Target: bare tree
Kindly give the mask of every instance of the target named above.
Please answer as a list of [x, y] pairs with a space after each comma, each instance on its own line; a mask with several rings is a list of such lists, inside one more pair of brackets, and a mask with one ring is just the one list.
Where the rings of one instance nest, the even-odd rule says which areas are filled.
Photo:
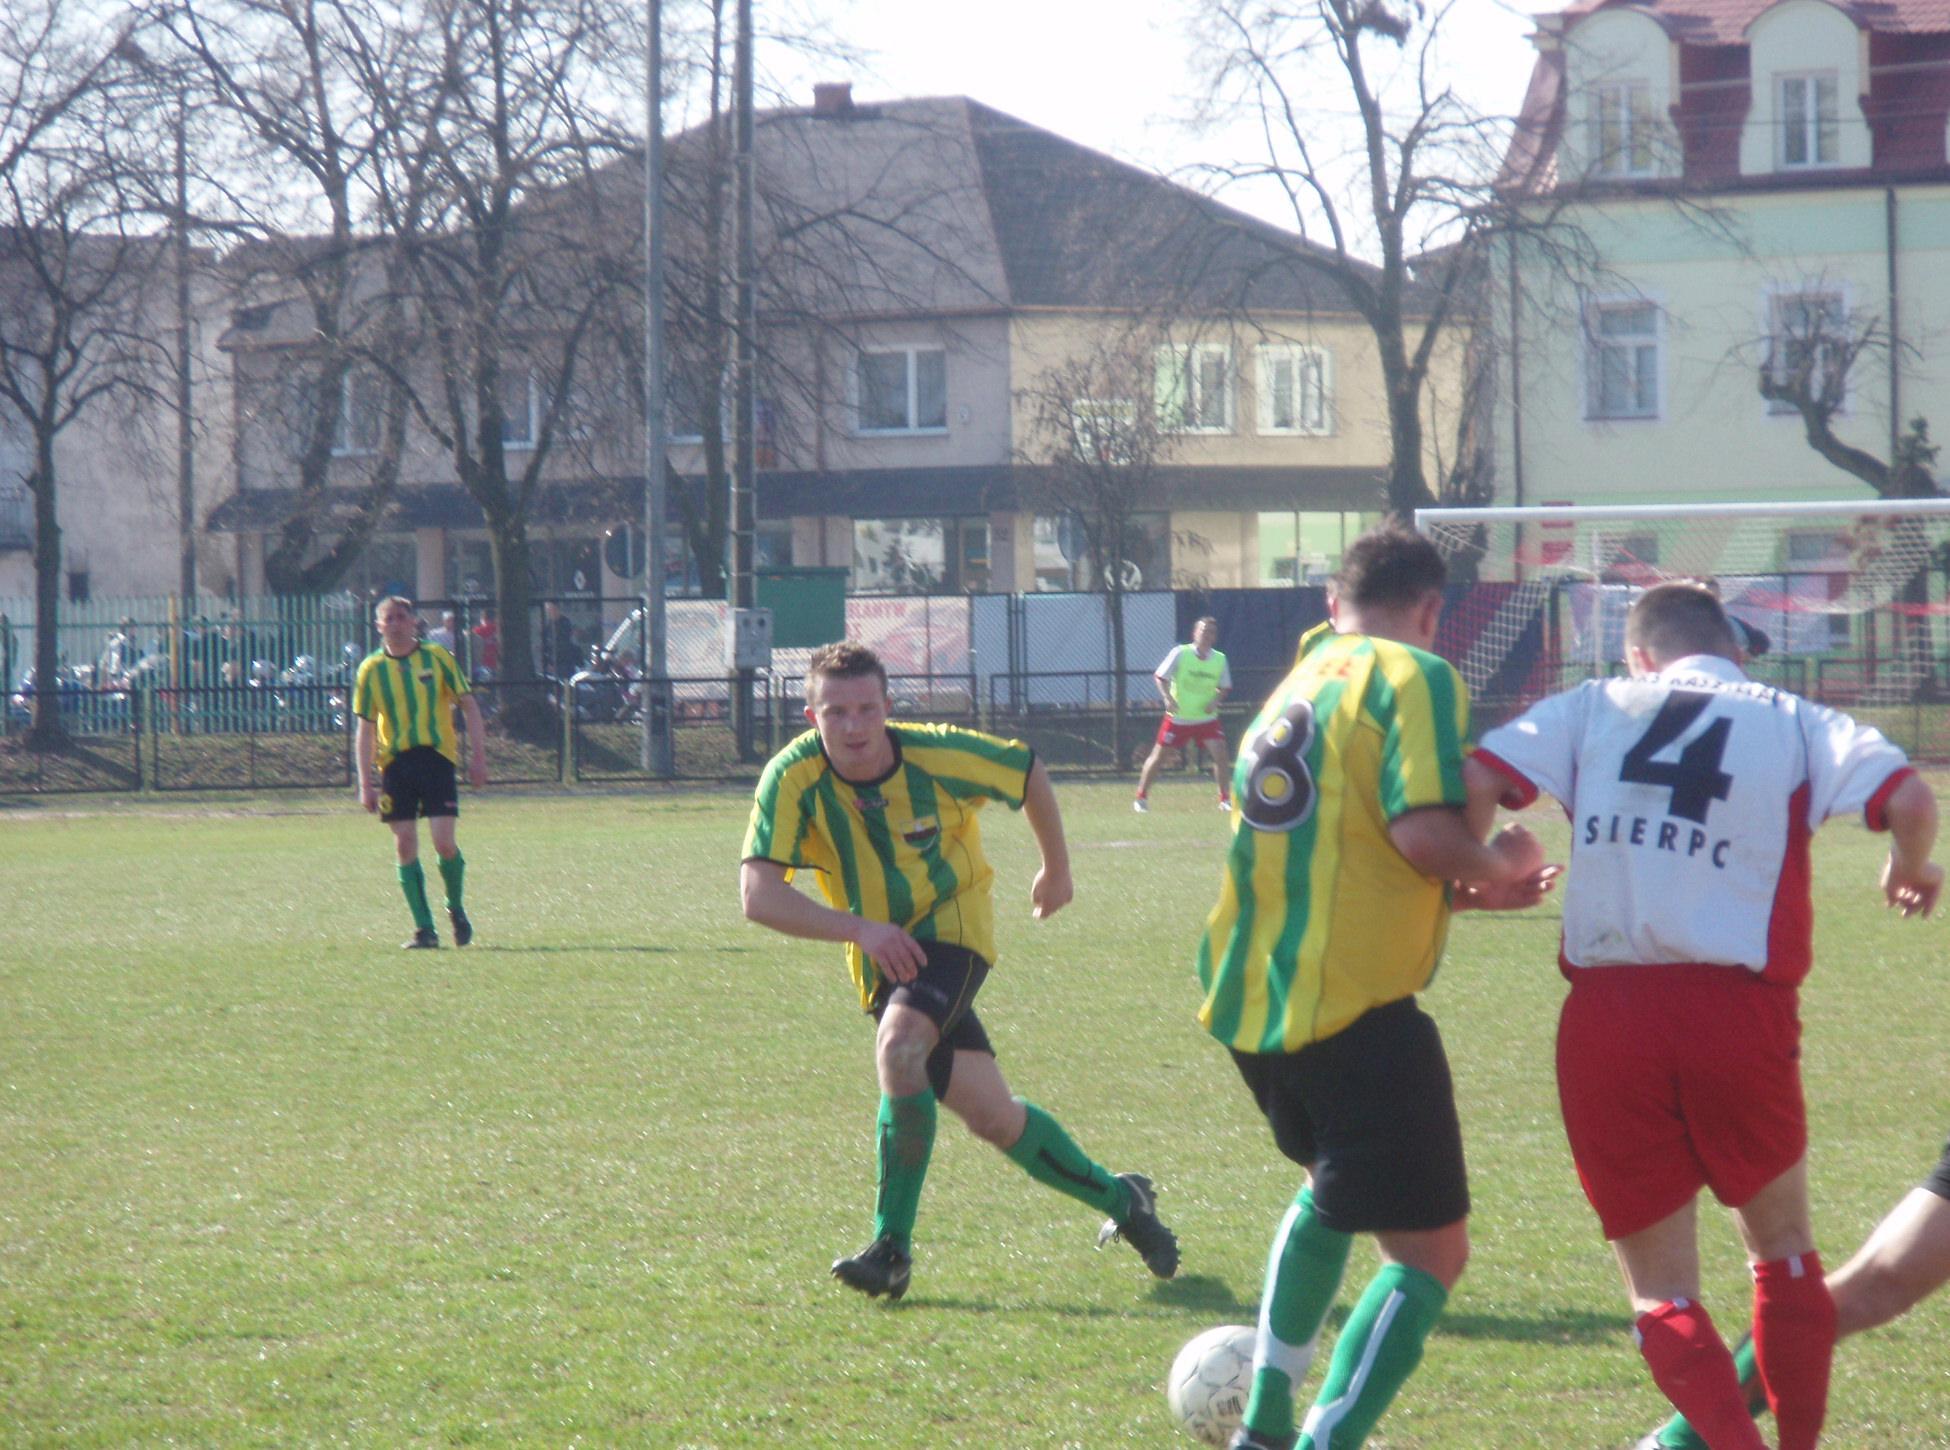
[[1040, 370], [1015, 397], [1025, 419], [1019, 458], [1027, 467], [1026, 500], [1037, 512], [1069, 520], [1083, 537], [1093, 585], [1105, 594], [1111, 633], [1113, 726], [1112, 755], [1117, 769], [1127, 765], [1127, 656], [1124, 605], [1140, 507], [1155, 496], [1160, 466], [1172, 442], [1153, 394], [1157, 334], [1136, 322], [1104, 331], [1094, 344]]
[[[232, 149], [223, 176], [224, 231], [248, 239], [230, 258], [229, 280], [279, 343], [275, 379], [250, 379], [249, 405], [261, 424], [259, 443], [274, 443], [295, 477], [294, 498], [265, 557], [266, 582], [278, 594], [312, 593], [335, 586], [381, 526], [398, 482], [405, 443], [404, 334], [397, 295], [379, 281], [385, 269], [380, 251], [361, 231], [379, 137], [375, 113], [367, 102], [372, 77], [397, 75], [409, 37], [387, 13], [358, 0], [186, 0], [166, 17], [178, 61], [194, 70], [191, 82], [234, 123], [223, 139]], [[339, 485], [354, 484], [349, 503]]]
[[[415, 420], [429, 432], [485, 518], [495, 570], [503, 676], [533, 679], [529, 526], [550, 477], [549, 462], [575, 423], [585, 344], [604, 311], [617, 305], [637, 240], [640, 195], [599, 172], [637, 142], [608, 119], [605, 65], [626, 44], [618, 29], [636, 16], [598, 0], [458, 0], [427, 15], [426, 29], [405, 39], [398, 57], [377, 57], [360, 79], [377, 128], [371, 183], [388, 289], [407, 319], [410, 363], [400, 374]], [[529, 701], [502, 716], [518, 723]]]
[[[1390, 511], [1405, 515], [1451, 490], [1447, 477], [1431, 485], [1426, 471], [1425, 393], [1432, 365], [1445, 344], [1459, 346], [1485, 277], [1481, 260], [1492, 239], [1520, 239], [1563, 264], [1590, 260], [1581, 236], [1563, 222], [1564, 196], [1543, 196], [1525, 180], [1501, 175], [1510, 133], [1508, 124], [1473, 107], [1442, 78], [1455, 73], [1438, 62], [1445, 32], [1469, 23], [1452, 1], [1430, 7], [1407, 0], [1209, 0], [1205, 18], [1211, 105], [1218, 112], [1243, 111], [1256, 119], [1265, 142], [1262, 158], [1215, 170], [1222, 184], [1271, 184], [1283, 193], [1298, 231], [1313, 245], [1304, 262], [1332, 278], [1376, 338], [1391, 441], [1387, 496]], [[1466, 465], [1473, 451], [1459, 447], [1450, 458]]]
[[57, 749], [66, 742], [58, 678], [60, 573], [62, 562], [57, 439], [76, 419], [110, 399], [158, 398], [164, 360], [144, 319], [144, 285], [161, 260], [162, 243], [133, 229], [144, 210], [139, 143], [117, 91], [129, 84], [138, 54], [127, 33], [103, 37], [75, 7], [55, 0], [8, 8], [0, 22], [0, 422], [12, 422], [27, 432], [29, 463], [22, 481], [33, 499], [35, 523], [36, 631], [34, 717], [27, 738], [32, 749]]

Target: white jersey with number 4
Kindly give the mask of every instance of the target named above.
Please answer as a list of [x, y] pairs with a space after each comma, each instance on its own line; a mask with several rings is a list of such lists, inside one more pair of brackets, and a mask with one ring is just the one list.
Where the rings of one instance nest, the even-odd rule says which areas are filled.
[[1799, 983], [1811, 964], [1812, 908], [1809, 890], [1809, 841], [1814, 829], [1833, 816], [1862, 812], [1870, 829], [1886, 829], [1886, 800], [1908, 770], [1905, 755], [1878, 732], [1837, 711], [1748, 679], [1734, 662], [1696, 654], [1646, 678], [1597, 680], [1540, 702], [1519, 718], [1484, 734], [1477, 758], [1511, 778], [1505, 805], [1525, 805], [1541, 791], [1564, 803], [1574, 830], [1564, 906], [1563, 965], [1572, 969], [1642, 964], [1697, 963], [1742, 967], [1783, 985]]

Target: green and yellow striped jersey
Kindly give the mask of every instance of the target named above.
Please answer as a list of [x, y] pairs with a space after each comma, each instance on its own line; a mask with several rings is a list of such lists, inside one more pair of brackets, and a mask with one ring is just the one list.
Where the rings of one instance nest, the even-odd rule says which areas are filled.
[[1438, 963], [1448, 924], [1447, 884], [1423, 876], [1396, 850], [1388, 834], [1389, 821], [1417, 807], [1466, 804], [1462, 770], [1469, 727], [1467, 687], [1447, 661], [1410, 645], [1366, 635], [1338, 634], [1324, 624], [1303, 638], [1294, 668], [1260, 711], [1242, 742], [1234, 780], [1238, 808], [1220, 896], [1197, 952], [1197, 972], [1205, 994], [1198, 1018], [1217, 1039], [1242, 1052], [1291, 1052], [1341, 1031], [1369, 1009], [1411, 995], [1427, 984]]
[[353, 696], [353, 713], [377, 726], [376, 764], [382, 769], [404, 750], [428, 745], [459, 765], [459, 738], [453, 715], [455, 704], [471, 690], [452, 655], [440, 645], [422, 642], [406, 657], [393, 657], [382, 647], [367, 656], [358, 669]]
[[[995, 952], [991, 887], [993, 872], [982, 851], [977, 812], [990, 799], [1018, 809], [1023, 803], [1034, 752], [1024, 743], [947, 725], [888, 724], [896, 760], [885, 777], [861, 784], [843, 779], [831, 766], [813, 729], [794, 739], [769, 762], [758, 786], [743, 849], [743, 860], [768, 860], [788, 869], [815, 868], [828, 904], [864, 917], [898, 924], [917, 938], [966, 946], [993, 964]], [[851, 943], [845, 955], [863, 1006], [870, 1005], [879, 979], [876, 967]]]

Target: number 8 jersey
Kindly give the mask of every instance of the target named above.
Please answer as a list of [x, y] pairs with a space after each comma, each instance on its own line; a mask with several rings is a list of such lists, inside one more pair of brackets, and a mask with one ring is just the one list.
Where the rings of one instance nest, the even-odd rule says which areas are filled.
[[1810, 967], [1812, 932], [1808, 845], [1814, 829], [1831, 817], [1862, 811], [1870, 830], [1887, 829], [1883, 806], [1908, 769], [1905, 755], [1878, 732], [1837, 711], [1748, 679], [1734, 662], [1711, 654], [1680, 659], [1654, 676], [1598, 680], [1541, 701], [1521, 717], [1484, 735], [1475, 758], [1510, 778], [1505, 806], [1527, 805], [1541, 790], [1563, 803], [1573, 829], [1561, 955], [1563, 970], [1644, 964], [1695, 963], [1744, 968], [1774, 983], [1798, 985]]
[[1241, 743], [1234, 779], [1237, 814], [1219, 899], [1198, 950], [1197, 971], [1206, 995], [1198, 1017], [1212, 1035], [1242, 1053], [1292, 1052], [1340, 1032], [1368, 1010], [1410, 996], [1426, 985], [1440, 958], [1448, 920], [1446, 884], [1423, 876], [1394, 848], [1387, 824], [1410, 809], [1464, 804], [1463, 766], [1470, 709], [1465, 684], [1446, 660], [1412, 646], [1374, 636], [1336, 633], [1325, 624], [1303, 638], [1294, 668], [1261, 709]]

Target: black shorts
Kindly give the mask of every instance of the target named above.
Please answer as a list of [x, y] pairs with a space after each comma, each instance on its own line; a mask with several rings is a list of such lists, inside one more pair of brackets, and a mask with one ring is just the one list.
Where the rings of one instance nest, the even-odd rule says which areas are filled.
[[1934, 1169], [1920, 1186], [1940, 1197], [1950, 1200], [1950, 1141], [1946, 1141], [1943, 1154]]
[[955, 1051], [976, 1051], [994, 1057], [994, 1049], [971, 1004], [989, 972], [989, 963], [977, 953], [955, 944], [922, 942], [926, 960], [914, 979], [901, 985], [882, 977], [869, 1010], [877, 1022], [892, 1001], [922, 1012], [934, 1022], [942, 1035], [925, 1063], [929, 1082], [937, 1098], [945, 1098], [952, 1072]]
[[420, 746], [403, 751], [382, 769], [379, 804], [380, 819], [385, 822], [412, 821], [422, 817], [457, 817], [459, 813], [456, 767], [452, 761], [432, 747]]
[[1370, 1010], [1340, 1033], [1290, 1054], [1232, 1054], [1269, 1124], [1281, 1152], [1310, 1171], [1315, 1206], [1325, 1224], [1343, 1233], [1437, 1229], [1465, 1218], [1469, 1209], [1468, 1187], [1451, 1076], [1436, 1024], [1409, 998]]

